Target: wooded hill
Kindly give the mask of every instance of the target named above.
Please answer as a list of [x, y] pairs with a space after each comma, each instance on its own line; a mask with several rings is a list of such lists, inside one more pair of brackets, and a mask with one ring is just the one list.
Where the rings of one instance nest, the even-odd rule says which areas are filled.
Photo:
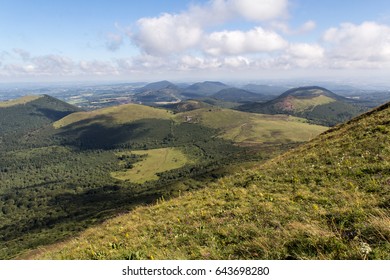
[[342, 97], [324, 88], [315, 86], [303, 87], [291, 89], [287, 91], [278, 97], [270, 101], [263, 103], [250, 103], [239, 106], [237, 109], [248, 112], [262, 113], [265, 114], [286, 114], [305, 118], [314, 123], [328, 126], [332, 126], [349, 120], [355, 116], [356, 116], [368, 110], [367, 109], [355, 103], [356, 101]]

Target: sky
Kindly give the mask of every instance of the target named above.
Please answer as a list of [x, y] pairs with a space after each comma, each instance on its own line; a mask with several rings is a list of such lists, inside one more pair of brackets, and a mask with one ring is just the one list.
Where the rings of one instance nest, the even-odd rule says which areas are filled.
[[97, 1], [83, 0], [52, 1], [44, 0], [0, 0], [0, 83], [15, 82], [107, 81], [155, 81], [165, 79], [176, 81], [183, 80], [221, 80], [306, 79], [371, 82], [386, 82], [390, 76], [390, 1], [384, 0], [187, 0], [152, 1], [102, 0]]

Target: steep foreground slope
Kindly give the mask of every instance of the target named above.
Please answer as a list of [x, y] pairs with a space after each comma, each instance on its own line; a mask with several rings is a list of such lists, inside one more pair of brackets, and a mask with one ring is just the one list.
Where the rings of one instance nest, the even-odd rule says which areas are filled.
[[34, 258], [75, 259], [287, 259], [390, 259], [390, 102], [372, 111], [321, 135], [312, 141], [265, 164], [219, 180], [205, 188], [168, 201], [161, 200], [157, 205], [142, 207], [86, 231], [80, 237], [45, 250]]

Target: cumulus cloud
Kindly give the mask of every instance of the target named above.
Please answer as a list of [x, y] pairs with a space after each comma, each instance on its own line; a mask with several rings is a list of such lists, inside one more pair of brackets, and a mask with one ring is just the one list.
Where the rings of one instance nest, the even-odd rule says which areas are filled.
[[324, 56], [324, 50], [321, 46], [317, 44], [300, 43], [296, 43], [290, 45], [287, 51], [292, 57], [297, 58], [314, 59], [312, 60], [318, 59], [322, 59]]
[[143, 18], [138, 21], [139, 30], [134, 39], [136, 44], [147, 53], [153, 55], [165, 55], [183, 51], [196, 45], [200, 40], [202, 33], [202, 29], [192, 21], [188, 15], [179, 15], [163, 14], [162, 16], [154, 18]]
[[323, 67], [324, 63], [325, 53], [325, 49], [321, 46], [317, 44], [299, 43], [291, 43], [285, 52], [279, 60], [279, 64], [283, 62], [290, 67], [298, 67], [303, 68], [314, 67], [319, 68]]
[[288, 0], [264, 0], [260, 1], [256, 0], [230, 0], [226, 2], [226, 3], [230, 9], [243, 18], [252, 21], [264, 21], [271, 20], [277, 18], [286, 16], [287, 12], [288, 4]]
[[31, 60], [33, 68], [39, 73], [44, 74], [51, 74], [53, 73], [63, 75], [71, 73], [74, 67], [74, 62], [69, 58], [64, 56], [56, 55], [47, 55], [43, 56], [40, 56], [32, 58]]
[[271, 23], [271, 26], [276, 30], [288, 35], [298, 35], [307, 33], [315, 29], [317, 25], [315, 21], [311, 20], [309, 20], [297, 28], [291, 28], [286, 22], [280, 21], [275, 21]]
[[251, 62], [249, 58], [242, 56], [235, 56], [233, 57], [228, 57], [224, 58], [224, 65], [234, 68], [245, 68], [249, 66], [250, 66]]
[[315, 29], [317, 25], [315, 21], [311, 20], [310, 20], [306, 22], [298, 29], [298, 33], [304, 33], [309, 32]]
[[[57, 76], [67, 75], [73, 72], [74, 66], [74, 62], [70, 58], [62, 56], [56, 55], [48, 55], [32, 57], [25, 55], [21, 55], [24, 63], [11, 63], [4, 65], [3, 70], [4, 73], [18, 75], [28, 74], [35, 75], [48, 76], [52, 76], [59, 75]], [[18, 54], [28, 54], [22, 50], [18, 50]]]
[[282, 49], [287, 46], [287, 42], [275, 32], [265, 30], [261, 27], [257, 27], [247, 32], [239, 31], [229, 31], [215, 32], [210, 34], [205, 41], [204, 45], [204, 49], [206, 53], [217, 56], [220, 55], [233, 55], [249, 53], [264, 52], [268, 52]]
[[364, 22], [360, 25], [356, 25], [351, 23], [343, 23], [338, 27], [328, 29], [323, 36], [323, 40], [327, 47], [327, 55], [335, 67], [362, 67], [366, 66], [373, 67], [380, 67], [390, 63], [390, 26], [385, 25], [372, 22]]
[[[241, 44], [246, 42], [242, 37], [263, 36], [259, 39], [270, 39], [265, 37], [270, 36], [276, 39], [276, 45], [281, 43], [281, 39], [275, 34], [258, 29], [245, 34], [232, 31], [230, 33], [224, 32], [216, 32], [210, 35], [206, 31], [208, 27], [220, 24], [237, 18], [255, 22], [271, 20], [286, 15], [288, 0], [212, 0], [203, 5], [192, 5], [188, 10], [178, 14], [173, 14], [165, 13], [157, 17], [141, 18], [137, 23], [138, 30], [131, 37], [134, 42], [141, 50], [150, 55], [161, 56], [173, 54], [188, 51], [201, 45], [207, 40], [209, 44], [218, 44], [219, 36], [231, 37], [233, 39], [234, 36], [240, 37]], [[255, 49], [266, 49], [273, 48], [267, 41], [263, 48], [259, 48], [259, 44], [257, 42]], [[245, 51], [253, 51], [248, 47], [244, 48], [240, 47]], [[236, 49], [230, 52], [236, 53]]]
[[221, 67], [222, 67], [222, 63], [220, 59], [211, 57], [196, 56], [188, 55], [184, 55], [179, 59], [178, 64], [179, 69], [184, 70], [198, 70], [213, 69], [217, 69]]

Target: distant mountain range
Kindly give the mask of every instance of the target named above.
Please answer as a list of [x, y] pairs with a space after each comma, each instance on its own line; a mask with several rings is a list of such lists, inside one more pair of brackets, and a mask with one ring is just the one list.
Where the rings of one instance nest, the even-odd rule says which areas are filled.
[[177, 85], [168, 81], [161, 81], [157, 82], [151, 83], [140, 88], [135, 91], [135, 101], [147, 104], [166, 102], [172, 102], [190, 99], [214, 98], [224, 101], [240, 103], [254, 101], [265, 101], [271, 99], [270, 95], [275, 95], [278, 91], [283, 92], [282, 88], [278, 87], [249, 85], [241, 88], [232, 87], [221, 82], [211, 81], [199, 82], [188, 86], [182, 85]]
[[225, 101], [244, 103], [258, 101], [265, 101], [269, 99], [269, 97], [262, 94], [258, 93], [251, 92], [243, 89], [233, 88], [225, 88], [227, 89], [223, 89], [212, 95], [213, 98]]
[[220, 82], [205, 81], [205, 82], [196, 83], [188, 87], [183, 90], [182, 95], [191, 98], [201, 97], [210, 96], [220, 91], [221, 90], [229, 88], [229, 86]]

